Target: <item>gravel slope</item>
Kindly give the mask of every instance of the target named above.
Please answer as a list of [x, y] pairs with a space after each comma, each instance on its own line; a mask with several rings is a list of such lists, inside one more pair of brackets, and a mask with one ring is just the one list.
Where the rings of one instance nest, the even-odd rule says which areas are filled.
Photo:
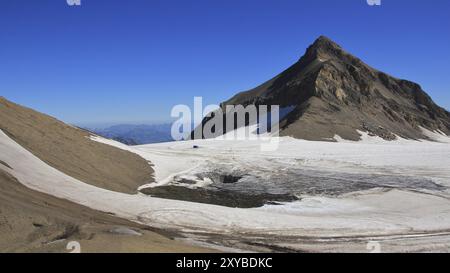
[[68, 125], [51, 117], [13, 103], [0, 97], [0, 129], [22, 146], [51, 166], [69, 175], [85, 182], [102, 188], [125, 193], [136, 193], [136, 189], [141, 185], [153, 181], [153, 171], [149, 162], [132, 153], [89, 140], [90, 133]]
[[[203, 252], [209, 250], [187, 245], [181, 242], [170, 239], [170, 234], [164, 233], [160, 230], [153, 230], [147, 227], [100, 212], [88, 208], [68, 201], [50, 196], [27, 188], [18, 182], [12, 175], [0, 169], [0, 252], [70, 252], [65, 248], [69, 242], [76, 241], [80, 243], [82, 252]], [[127, 235], [130, 230], [137, 231], [136, 235]]]

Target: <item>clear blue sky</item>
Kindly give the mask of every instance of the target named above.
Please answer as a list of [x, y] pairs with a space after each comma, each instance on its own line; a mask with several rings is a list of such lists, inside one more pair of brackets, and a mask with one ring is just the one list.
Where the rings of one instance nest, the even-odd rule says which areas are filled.
[[176, 104], [192, 104], [194, 96], [203, 96], [206, 103], [219, 103], [237, 92], [252, 88], [277, 74], [298, 60], [308, 46], [321, 34], [328, 36], [372, 66], [398, 77], [418, 82], [442, 106], [450, 110], [450, 0], [383, 0], [380, 7], [367, 6], [366, 0], [180, 0], [82, 0], [81, 7], [69, 7], [64, 0], [0, 0], [0, 94], [11, 100], [47, 113], [70, 123], [168, 121], [172, 106]]

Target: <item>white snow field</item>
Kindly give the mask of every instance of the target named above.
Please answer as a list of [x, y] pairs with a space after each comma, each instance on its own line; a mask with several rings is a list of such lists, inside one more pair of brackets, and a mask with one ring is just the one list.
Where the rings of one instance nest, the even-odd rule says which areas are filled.
[[[450, 143], [403, 140], [388, 142], [364, 136], [362, 142], [314, 142], [280, 137], [279, 150], [272, 152], [262, 152], [258, 141], [203, 140], [167, 143], [130, 147], [97, 136], [94, 140], [134, 152], [153, 163], [158, 186], [169, 183], [176, 177], [190, 177], [195, 180], [199, 171], [215, 166], [229, 170], [237, 169], [255, 173], [262, 178], [282, 176], [291, 169], [312, 172], [323, 172], [344, 178], [351, 174], [390, 175], [404, 179], [390, 187], [373, 187], [363, 190], [346, 192], [335, 196], [321, 195], [302, 195], [300, 201], [278, 205], [267, 205], [261, 208], [241, 209], [155, 198], [140, 194], [131, 195], [114, 192], [92, 186], [68, 176], [43, 162], [0, 131], [0, 160], [9, 165], [12, 169], [0, 164], [1, 169], [10, 173], [27, 187], [78, 203], [92, 208], [155, 227], [176, 230], [188, 236], [190, 240], [212, 242], [222, 246], [246, 249], [242, 240], [299, 251], [366, 252], [368, 241], [380, 242], [381, 251], [391, 252], [416, 251], [424, 252], [429, 251], [449, 252], [450, 248], [450, 191]], [[412, 181], [418, 178], [423, 179], [424, 189], [409, 187], [403, 180]], [[202, 186], [212, 182], [205, 179], [196, 181], [196, 186]], [[447, 137], [431, 131], [442, 139]], [[199, 149], [193, 149], [193, 145], [198, 145]]]

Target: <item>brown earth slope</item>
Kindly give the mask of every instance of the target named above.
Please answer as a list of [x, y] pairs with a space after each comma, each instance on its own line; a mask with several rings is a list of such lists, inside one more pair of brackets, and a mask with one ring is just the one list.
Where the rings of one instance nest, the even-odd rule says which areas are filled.
[[125, 193], [136, 193], [139, 186], [153, 181], [153, 170], [147, 161], [132, 153], [107, 145], [95, 142], [89, 139], [90, 133], [66, 124], [51, 117], [13, 103], [0, 96], [0, 129], [19, 144], [31, 152], [36, 156], [51, 166], [79, 180], [102, 188]]
[[[97, 252], [101, 253], [116, 252], [157, 252], [204, 252], [209, 250], [189, 246], [169, 238], [169, 234], [161, 235], [159, 231], [151, 230], [146, 227], [100, 212], [92, 210], [86, 207], [31, 190], [23, 186], [12, 176], [0, 168], [0, 252], [4, 253], [11, 252], [70, 252], [65, 248], [70, 241], [80, 242], [81, 252]], [[134, 235], [126, 234], [123, 230], [128, 231], [132, 230], [138, 233]], [[3, 168], [11, 168], [5, 164], [1, 162]]]
[[357, 130], [365, 131], [389, 140], [396, 139], [395, 135], [412, 139], [427, 138], [422, 132], [420, 126], [433, 131], [438, 129], [450, 136], [450, 113], [437, 105], [433, 101], [422, 89], [418, 84], [405, 80], [398, 79], [388, 75], [369, 66], [356, 57], [348, 53], [335, 43], [322, 35], [307, 50], [304, 56], [295, 64], [274, 78], [254, 89], [240, 93], [220, 105], [224, 110], [227, 105], [280, 105], [280, 107], [293, 107], [292, 111], [280, 121], [281, 135], [311, 140], [328, 140], [337, 135], [350, 140], [358, 140], [360, 136]]

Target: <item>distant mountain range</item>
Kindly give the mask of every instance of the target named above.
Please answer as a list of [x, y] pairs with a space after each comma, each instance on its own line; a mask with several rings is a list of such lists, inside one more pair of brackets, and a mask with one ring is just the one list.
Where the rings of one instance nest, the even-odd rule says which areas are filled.
[[171, 134], [171, 124], [143, 125], [121, 124], [123, 125], [116, 125], [109, 127], [101, 129], [91, 128], [84, 128], [99, 135], [108, 138], [115, 140], [128, 145], [138, 145], [154, 143], [166, 142], [173, 141]]
[[[348, 53], [340, 46], [328, 38], [321, 36], [309, 47], [299, 61], [274, 78], [251, 90], [239, 93], [220, 105], [224, 113], [227, 105], [278, 105], [283, 109], [289, 109], [289, 113], [285, 113], [280, 121], [280, 135], [310, 140], [332, 140], [336, 135], [349, 140], [360, 140], [359, 131], [367, 132], [371, 135], [378, 136], [388, 140], [394, 140], [398, 136], [410, 139], [427, 139], [422, 128], [450, 135], [450, 113], [433, 102], [429, 95], [422, 90], [421, 86], [413, 82], [396, 78], [375, 69], [366, 64], [358, 58]], [[225, 128], [227, 132], [236, 128]], [[202, 122], [207, 123], [208, 118]]]

